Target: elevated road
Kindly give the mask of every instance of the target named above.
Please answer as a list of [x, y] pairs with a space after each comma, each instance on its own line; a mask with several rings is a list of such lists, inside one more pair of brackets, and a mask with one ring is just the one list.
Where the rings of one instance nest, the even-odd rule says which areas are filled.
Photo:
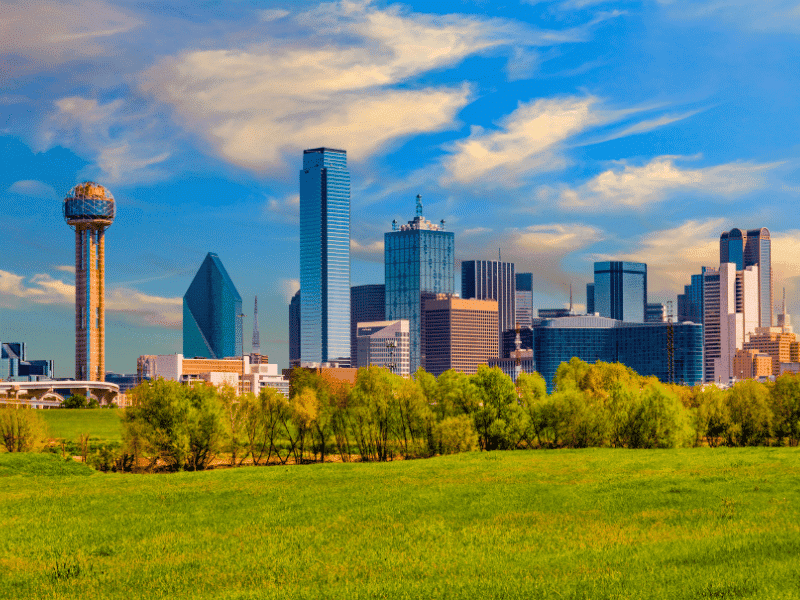
[[119, 395], [119, 385], [111, 383], [96, 381], [58, 381], [53, 380], [33, 382], [0, 381], [0, 404], [12, 404], [30, 406], [34, 408], [57, 408], [66, 397], [78, 394], [97, 399], [100, 404], [109, 404], [117, 399]]

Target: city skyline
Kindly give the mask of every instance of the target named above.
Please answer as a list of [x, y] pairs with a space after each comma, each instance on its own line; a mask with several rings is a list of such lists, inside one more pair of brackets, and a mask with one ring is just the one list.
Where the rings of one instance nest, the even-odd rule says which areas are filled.
[[0, 267], [0, 339], [27, 342], [30, 356], [54, 358], [57, 376], [74, 374], [74, 246], [61, 218], [59, 202], [73, 185], [89, 178], [114, 191], [118, 212], [106, 249], [106, 371], [132, 372], [138, 354], [178, 352], [181, 348], [181, 303], [198, 263], [209, 250], [219, 253], [248, 308], [256, 295], [262, 300], [261, 347], [274, 361], [288, 367], [287, 305], [299, 285], [297, 157], [303, 149], [324, 146], [347, 149], [352, 180], [352, 285], [383, 284], [383, 235], [392, 219], [407, 221], [407, 208], [418, 193], [426, 198], [426, 212], [444, 219], [457, 238], [455, 289], [460, 289], [460, 259], [492, 260], [500, 247], [519, 272], [533, 272], [533, 308], [565, 306], [572, 281], [579, 309], [594, 261], [621, 260], [648, 264], [648, 296], [654, 302], [673, 300], [702, 266], [717, 267], [720, 234], [733, 228], [770, 228], [775, 289], [786, 287], [790, 312], [800, 312], [800, 234], [788, 215], [798, 196], [796, 132], [797, 75], [788, 61], [795, 53], [797, 19], [775, 2], [753, 8], [740, 4], [698, 6], [674, 2], [542, 2], [490, 6], [466, 2], [326, 3], [301, 9], [285, 3], [207, 9], [187, 4], [166, 15], [141, 4], [98, 2], [11, 4], [0, 48], [11, 75], [0, 93], [2, 173], [0, 192], [8, 237]]

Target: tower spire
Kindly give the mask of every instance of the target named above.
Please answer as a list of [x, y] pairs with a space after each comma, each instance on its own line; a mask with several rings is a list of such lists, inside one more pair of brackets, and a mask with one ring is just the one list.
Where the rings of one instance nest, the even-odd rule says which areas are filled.
[[423, 215], [423, 208], [422, 197], [419, 193], [416, 197], [416, 216], [418, 217], [422, 217]]
[[255, 299], [254, 310], [254, 315], [253, 319], [254, 323], [253, 328], [252, 347], [251, 352], [256, 354], [260, 354], [260, 338], [258, 322], [257, 297], [256, 295]]

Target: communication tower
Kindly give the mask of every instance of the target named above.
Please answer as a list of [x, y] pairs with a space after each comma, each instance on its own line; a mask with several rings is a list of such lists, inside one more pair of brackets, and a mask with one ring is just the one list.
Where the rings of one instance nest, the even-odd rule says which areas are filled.
[[105, 231], [113, 222], [115, 215], [115, 202], [111, 193], [102, 186], [90, 181], [74, 186], [63, 202], [62, 208], [64, 219], [75, 232], [76, 348], [76, 380], [95, 381], [104, 381], [105, 373], [105, 247], [104, 238]]

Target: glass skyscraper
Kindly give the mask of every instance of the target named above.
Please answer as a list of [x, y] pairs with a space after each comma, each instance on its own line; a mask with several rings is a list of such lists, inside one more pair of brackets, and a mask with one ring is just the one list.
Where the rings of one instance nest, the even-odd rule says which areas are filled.
[[242, 331], [242, 299], [216, 253], [208, 253], [185, 295], [183, 299], [183, 355], [187, 358], [201, 357], [216, 359], [241, 355]]
[[516, 287], [515, 298], [516, 308], [515, 306], [516, 318], [515, 327], [531, 327], [533, 318], [532, 289], [532, 273], [515, 273], [515, 283]]
[[746, 267], [755, 265], [759, 267], [759, 322], [761, 327], [772, 327], [774, 298], [771, 262], [771, 242], [770, 233], [767, 228], [748, 230], [744, 232], [737, 227], [727, 232], [723, 232], [720, 237], [720, 263], [735, 263], [737, 271], [743, 271]]
[[501, 357], [503, 332], [515, 329], [516, 325], [516, 288], [515, 265], [509, 262], [472, 260], [474, 261], [462, 261], [461, 276], [462, 287], [461, 296], [464, 299], [496, 300], [498, 304], [498, 340], [497, 356]]
[[367, 285], [355, 286], [351, 287], [351, 315], [350, 319], [351, 351], [351, 366], [356, 366], [356, 357], [358, 345], [358, 338], [357, 331], [358, 323], [384, 321], [385, 313], [385, 284], [369, 284]]
[[598, 312], [600, 316], [633, 323], [645, 323], [647, 296], [647, 265], [643, 263], [612, 261], [594, 263], [594, 311]]
[[385, 320], [407, 319], [410, 323], [409, 335], [410, 341], [410, 370], [412, 374], [425, 363], [421, 344], [421, 320], [422, 302], [439, 294], [454, 294], [454, 233], [444, 231], [444, 220], [438, 225], [423, 218], [421, 197], [417, 195], [417, 207], [415, 219], [399, 227], [393, 222], [393, 231], [385, 233], [385, 295], [386, 301]]
[[300, 286], [302, 293], [300, 301], [301, 340], [300, 349], [302, 363], [318, 363], [349, 358], [350, 352], [350, 175], [347, 169], [346, 151], [327, 148], [303, 150], [303, 169], [299, 172], [300, 190]]
[[550, 393], [553, 389], [553, 379], [560, 364], [576, 357], [588, 363], [603, 362], [620, 362], [644, 376], [655, 376], [660, 380], [666, 382], [670, 381], [668, 358], [668, 330], [672, 326], [674, 339], [674, 382], [693, 385], [703, 381], [703, 328], [701, 324], [689, 323], [670, 324], [666, 323], [626, 323], [604, 317], [590, 316], [574, 316], [545, 321], [533, 331], [534, 358], [536, 369], [546, 381]]

